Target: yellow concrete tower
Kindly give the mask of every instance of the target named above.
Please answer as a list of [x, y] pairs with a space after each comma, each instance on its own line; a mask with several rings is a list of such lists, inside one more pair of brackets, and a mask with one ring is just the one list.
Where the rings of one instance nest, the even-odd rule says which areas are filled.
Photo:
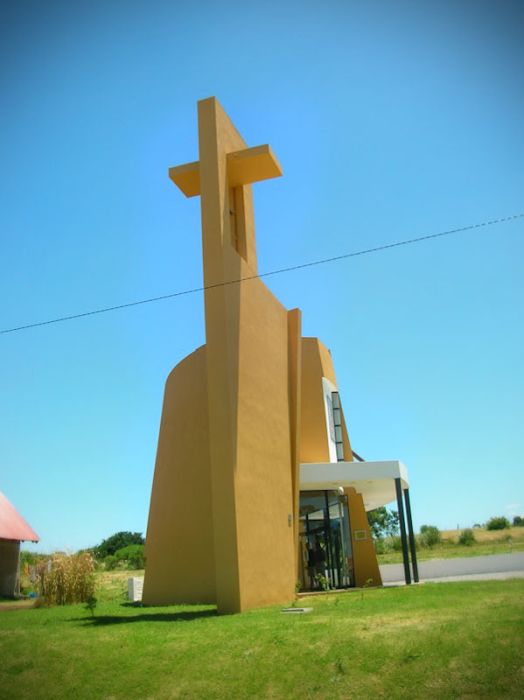
[[[248, 148], [215, 97], [198, 102], [199, 161], [171, 168], [170, 177], [187, 197], [201, 195], [206, 344], [180, 362], [167, 377], [146, 540], [146, 568], [143, 597], [145, 604], [216, 602], [220, 612], [235, 612], [258, 606], [291, 601], [297, 580], [307, 581], [308, 558], [314, 545], [328, 561], [322, 566], [339, 588], [370, 579], [381, 582], [369, 534], [362, 497], [347, 488], [322, 510], [317, 507], [313, 490], [307, 497], [303, 508], [299, 508], [300, 463], [317, 463], [320, 472], [337, 459], [330, 441], [331, 390], [338, 396], [330, 352], [316, 339], [302, 339], [300, 310], [287, 311], [258, 277], [251, 183], [281, 175], [281, 168], [268, 145]], [[347, 505], [349, 500], [368, 545], [351, 543]], [[339, 452], [339, 459], [353, 460], [341, 407]], [[361, 553], [356, 580], [351, 571]]]
[[[215, 98], [198, 102], [200, 161], [170, 169], [170, 177], [187, 196], [201, 195], [201, 206], [205, 294], [206, 344], [174, 369], [167, 382], [146, 542], [147, 567], [144, 585], [144, 603], [216, 601], [222, 613], [292, 599], [296, 578], [294, 547], [294, 508], [298, 492], [298, 433], [300, 321], [298, 312], [288, 312], [258, 278], [251, 183], [281, 174], [280, 167], [268, 145], [249, 149]], [[254, 278], [240, 285], [235, 281], [248, 277]]]

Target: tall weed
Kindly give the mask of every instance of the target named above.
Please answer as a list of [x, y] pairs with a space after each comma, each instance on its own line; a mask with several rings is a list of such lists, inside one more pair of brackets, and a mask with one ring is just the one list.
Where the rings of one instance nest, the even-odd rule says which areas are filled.
[[92, 555], [86, 551], [78, 554], [71, 555], [55, 554], [48, 560], [37, 565], [37, 583], [39, 594], [44, 600], [47, 605], [63, 605], [82, 602], [86, 602], [94, 596], [95, 583], [94, 576], [94, 561]]

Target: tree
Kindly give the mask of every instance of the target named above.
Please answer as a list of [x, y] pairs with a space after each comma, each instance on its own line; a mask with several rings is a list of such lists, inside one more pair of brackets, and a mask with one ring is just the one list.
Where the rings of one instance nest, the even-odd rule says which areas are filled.
[[524, 527], [524, 517], [520, 516], [515, 516], [513, 519], [513, 526], [516, 527]]
[[93, 550], [97, 559], [103, 559], [109, 555], [114, 555], [119, 550], [130, 545], [144, 545], [144, 539], [141, 534], [137, 532], [133, 533], [128, 531], [120, 531], [104, 540], [97, 546]]
[[367, 515], [370, 528], [375, 539], [380, 539], [387, 536], [393, 536], [399, 533], [399, 517], [397, 511], [388, 511], [384, 506], [368, 512]]
[[504, 516], [497, 516], [489, 519], [486, 525], [486, 530], [501, 530], [510, 528], [510, 523], [508, 519]]

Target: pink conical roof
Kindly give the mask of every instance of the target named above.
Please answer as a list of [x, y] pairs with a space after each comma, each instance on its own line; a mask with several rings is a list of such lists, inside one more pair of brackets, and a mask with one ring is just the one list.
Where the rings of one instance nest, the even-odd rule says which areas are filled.
[[0, 491], [0, 539], [39, 542], [39, 537], [4, 495]]

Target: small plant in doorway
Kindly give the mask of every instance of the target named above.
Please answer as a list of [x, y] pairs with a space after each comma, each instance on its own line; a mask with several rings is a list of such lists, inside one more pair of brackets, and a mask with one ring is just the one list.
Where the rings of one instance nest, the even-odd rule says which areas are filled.
[[320, 590], [325, 591], [329, 591], [330, 589], [330, 584], [328, 579], [325, 575], [321, 574], [316, 574], [315, 576], [315, 580]]

